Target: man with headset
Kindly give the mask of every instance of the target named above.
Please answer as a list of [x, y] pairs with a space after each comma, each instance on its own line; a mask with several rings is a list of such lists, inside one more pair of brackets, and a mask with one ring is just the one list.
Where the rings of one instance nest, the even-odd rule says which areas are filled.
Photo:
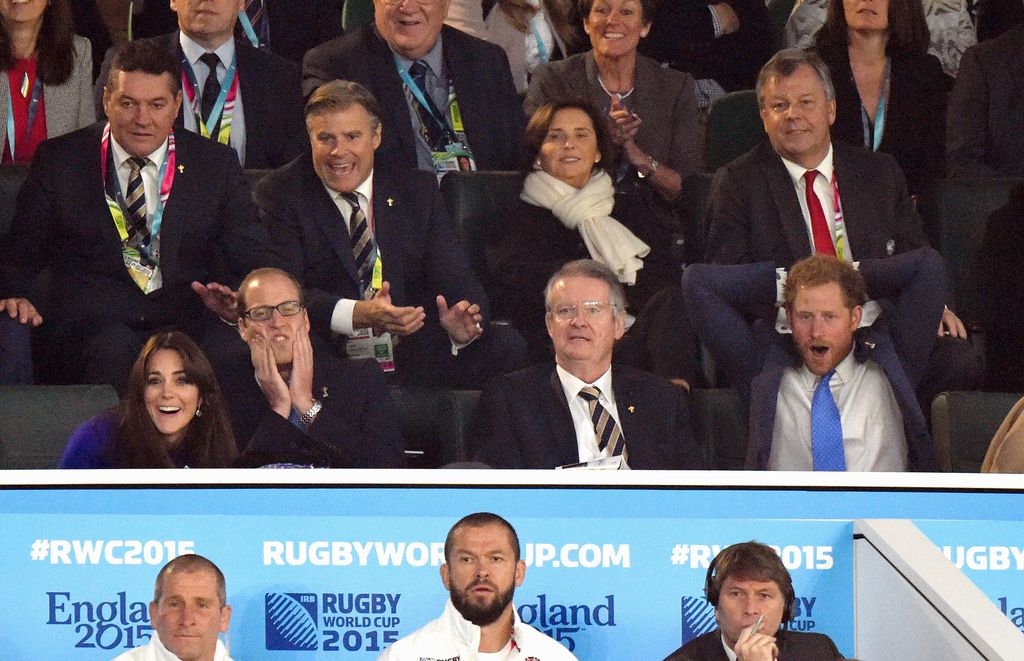
[[798, 632], [780, 628], [783, 622], [789, 622], [794, 616], [795, 596], [790, 575], [776, 552], [769, 546], [752, 541], [732, 545], [722, 550], [710, 564], [705, 581], [705, 596], [714, 608], [719, 628], [694, 639], [668, 657], [664, 661], [787, 661], [826, 661], [844, 659], [832, 640], [824, 634]]

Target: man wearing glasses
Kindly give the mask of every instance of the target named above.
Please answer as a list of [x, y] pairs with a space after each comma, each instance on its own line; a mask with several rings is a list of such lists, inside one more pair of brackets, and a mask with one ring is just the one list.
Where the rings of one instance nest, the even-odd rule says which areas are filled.
[[335, 467], [401, 467], [404, 463], [401, 438], [382, 374], [372, 360], [342, 360], [328, 347], [315, 351], [309, 331], [310, 326], [299, 285], [286, 271], [264, 267], [251, 272], [240, 285], [237, 296], [239, 316], [237, 329], [250, 348], [251, 365], [238, 366], [241, 371], [255, 370], [255, 378], [222, 378], [225, 398], [239, 443], [249, 438], [242, 457], [251, 465], [283, 462]]
[[579, 260], [566, 264], [550, 278], [545, 289], [546, 326], [554, 346], [556, 365], [543, 364], [502, 377], [481, 395], [481, 420], [485, 427], [478, 436], [485, 440], [475, 458], [495, 468], [535, 468], [584, 467], [604, 469], [669, 469], [702, 468], [704, 461], [691, 435], [688, 393], [664, 379], [636, 369], [611, 363], [614, 344], [625, 332], [625, 299], [621, 284], [609, 268], [593, 260]]

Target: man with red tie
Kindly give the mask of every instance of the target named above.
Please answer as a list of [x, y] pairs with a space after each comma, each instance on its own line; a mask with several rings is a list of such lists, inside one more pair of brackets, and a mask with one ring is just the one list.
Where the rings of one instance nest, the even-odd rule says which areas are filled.
[[[847, 262], [868, 258], [885, 258], [928, 244], [922, 226], [909, 195], [903, 174], [891, 156], [832, 141], [829, 130], [836, 117], [834, 91], [827, 66], [813, 53], [795, 49], [779, 51], [761, 70], [756, 86], [761, 116], [768, 140], [720, 169], [714, 177], [704, 221], [707, 230], [706, 261], [725, 265], [770, 261], [782, 269], [811, 254], [829, 254]], [[973, 389], [981, 379], [980, 364], [961, 322], [948, 307], [943, 313], [936, 344], [919, 392], [923, 408], [929, 409], [932, 396], [943, 390]], [[866, 306], [863, 324], [870, 324], [878, 313], [875, 305]]]

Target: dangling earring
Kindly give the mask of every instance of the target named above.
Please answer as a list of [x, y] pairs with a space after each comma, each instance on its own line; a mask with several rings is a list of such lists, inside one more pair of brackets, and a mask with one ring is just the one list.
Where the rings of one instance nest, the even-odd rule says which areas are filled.
[[202, 413], [201, 408], [201, 404], [199, 407], [198, 405], [195, 413], [195, 417], [201, 417]]
[[542, 169], [542, 165], [540, 160], [539, 158], [535, 161], [534, 165], [534, 169], [538, 170]]

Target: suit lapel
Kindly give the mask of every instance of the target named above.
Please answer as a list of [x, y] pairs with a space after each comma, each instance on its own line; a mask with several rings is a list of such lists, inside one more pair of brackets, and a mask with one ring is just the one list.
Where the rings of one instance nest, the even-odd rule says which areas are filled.
[[834, 169], [837, 185], [840, 191], [841, 203], [847, 242], [851, 252], [856, 258], [858, 247], [864, 252], [874, 243], [885, 244], [889, 236], [869, 237], [862, 235], [865, 231], [870, 232], [874, 225], [867, 220], [875, 216], [876, 197], [871, 194], [877, 191], [877, 186], [863, 185], [862, 173], [851, 167], [842, 150], [834, 147], [833, 156]]
[[562, 385], [555, 368], [552, 368], [549, 374], [547, 389], [542, 389], [538, 392], [541, 411], [550, 431], [552, 443], [556, 450], [556, 465], [562, 465], [578, 462], [579, 455], [575, 429], [572, 418]]
[[304, 194], [309, 205], [314, 223], [328, 239], [332, 248], [352, 280], [358, 284], [358, 280], [348, 230], [345, 224], [345, 220], [337, 206], [313, 168], [311, 156], [307, 153], [303, 167], [303, 182]]
[[792, 256], [796, 259], [810, 254], [810, 247], [805, 220], [799, 204], [793, 182], [780, 158], [767, 143], [762, 143], [760, 150], [760, 162], [772, 197], [779, 214], [779, 221]]
[[370, 26], [368, 38], [372, 52], [366, 60], [371, 70], [371, 80], [379, 81], [374, 88], [382, 111], [386, 116], [383, 122], [386, 132], [395, 136], [397, 140], [396, 148], [401, 155], [401, 162], [416, 163], [416, 142], [412, 127], [412, 120], [404, 92], [404, 85], [397, 71], [393, 54], [374, 26]]
[[265, 96], [269, 88], [261, 84], [256, 75], [257, 64], [254, 60], [256, 55], [256, 50], [247, 40], [235, 38], [235, 44], [237, 63], [236, 74], [238, 78], [238, 94], [245, 104], [244, 121], [246, 137], [246, 160], [255, 164], [267, 161], [265, 154], [253, 154], [258, 148], [261, 152], [264, 141], [251, 139], [251, 137], [261, 135], [261, 131], [269, 130], [269, 127], [262, 127], [258, 125], [263, 114], [255, 110], [274, 107], [273, 100]]
[[[183, 53], [180, 42], [180, 32], [176, 31], [168, 35], [158, 38], [164, 47], [179, 64], [182, 61]], [[185, 130], [184, 125], [184, 114], [192, 111], [188, 98], [182, 88], [182, 104], [174, 124], [174, 130]]]
[[[618, 416], [620, 422], [623, 437], [632, 455], [634, 448], [628, 444], [631, 439], [640, 439], [646, 437], [643, 411], [638, 408], [636, 398], [636, 383], [626, 371], [613, 369], [612, 382]], [[639, 449], [640, 445], [635, 448]]]

